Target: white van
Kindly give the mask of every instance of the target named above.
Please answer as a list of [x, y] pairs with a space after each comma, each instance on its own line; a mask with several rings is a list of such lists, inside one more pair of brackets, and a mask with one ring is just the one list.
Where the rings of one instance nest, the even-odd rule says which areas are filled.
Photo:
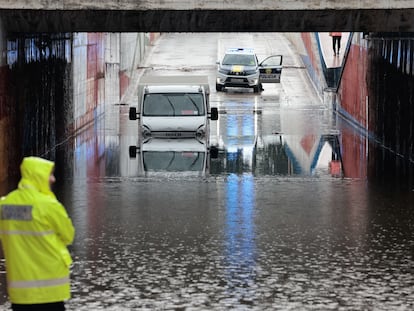
[[130, 120], [139, 120], [139, 128], [144, 139], [149, 138], [201, 138], [208, 137], [209, 133], [209, 120], [218, 120], [218, 114], [217, 108], [210, 108], [209, 101], [210, 90], [207, 76], [156, 76], [153, 75], [149, 76], [143, 76], [140, 81], [138, 89], [138, 107], [130, 107], [129, 116]]

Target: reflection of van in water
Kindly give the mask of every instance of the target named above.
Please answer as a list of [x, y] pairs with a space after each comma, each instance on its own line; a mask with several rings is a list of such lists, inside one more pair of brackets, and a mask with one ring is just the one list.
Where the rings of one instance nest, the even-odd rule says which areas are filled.
[[152, 138], [142, 142], [138, 148], [134, 146], [130, 146], [130, 156], [133, 158], [138, 157], [138, 171], [143, 174], [168, 173], [172, 172], [177, 173], [179, 172], [188, 175], [204, 175], [208, 167], [209, 159], [209, 153], [205, 141], [194, 139], [178, 139]]
[[214, 120], [218, 119], [217, 108], [210, 108], [209, 103], [209, 98], [210, 90], [207, 76], [143, 76], [140, 81], [138, 89], [138, 107], [130, 107], [129, 116], [130, 120], [134, 120], [139, 119], [140, 127], [141, 132], [144, 138], [154, 137], [163, 138], [199, 138], [208, 137], [209, 133], [209, 119]]

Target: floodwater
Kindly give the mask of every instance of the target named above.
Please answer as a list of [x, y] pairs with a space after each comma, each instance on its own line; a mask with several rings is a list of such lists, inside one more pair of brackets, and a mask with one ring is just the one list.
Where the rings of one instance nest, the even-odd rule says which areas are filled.
[[[216, 156], [209, 148], [172, 152], [177, 141], [165, 141], [166, 154], [157, 154], [157, 161], [148, 154], [139, 153], [131, 158], [128, 146], [140, 144], [136, 122], [128, 120], [128, 106], [109, 107], [102, 120], [73, 140], [56, 148], [57, 180], [55, 192], [68, 211], [76, 228], [75, 241], [70, 248], [74, 261], [72, 268], [72, 297], [66, 304], [68, 310], [352, 310], [414, 310], [414, 236], [414, 193], [409, 183], [394, 178], [384, 179], [380, 173], [398, 160], [384, 162], [386, 151], [349, 126], [313, 97], [298, 92], [289, 94], [289, 84], [300, 75], [299, 68], [286, 69], [282, 86], [267, 86], [261, 95], [238, 90], [212, 94], [212, 104], [220, 108], [219, 121], [212, 121], [209, 147], [216, 147]], [[0, 277], [0, 307], [8, 307], [4, 271]], [[0, 272], [4, 270], [4, 261], [0, 261]]]
[[[66, 303], [68, 310], [410, 310], [414, 307], [413, 238], [414, 215], [412, 207], [413, 193], [407, 190], [369, 183], [364, 176], [348, 178], [343, 175], [347, 168], [343, 166], [339, 175], [329, 169], [329, 162], [336, 158], [335, 135], [312, 137], [314, 142], [318, 141], [318, 158], [311, 161], [300, 160], [294, 142], [298, 141], [308, 151], [310, 142], [297, 133], [290, 135], [273, 134], [265, 139], [256, 137], [255, 146], [251, 143], [254, 132], [247, 114], [240, 116], [237, 109], [228, 108], [227, 113], [220, 114], [220, 132], [227, 131], [224, 148], [219, 147], [217, 158], [209, 158], [209, 164], [203, 173], [168, 171], [139, 171], [137, 163], [145, 157], [128, 158], [128, 144], [138, 141], [136, 136], [109, 135], [101, 136], [101, 130], [93, 129], [78, 140], [59, 149], [57, 165], [65, 167], [55, 192], [67, 208], [76, 228], [76, 239], [70, 249], [74, 260], [72, 271], [72, 299]], [[298, 118], [324, 119], [325, 111], [289, 111]], [[128, 123], [125, 108], [121, 107], [121, 126]], [[7, 306], [4, 283], [2, 283], [2, 305]], [[259, 118], [262, 125], [265, 114], [251, 113], [252, 118]], [[105, 133], [112, 132], [106, 120]], [[351, 130], [345, 128], [338, 135]], [[239, 131], [240, 136], [230, 135]], [[354, 141], [360, 136], [354, 133]]]

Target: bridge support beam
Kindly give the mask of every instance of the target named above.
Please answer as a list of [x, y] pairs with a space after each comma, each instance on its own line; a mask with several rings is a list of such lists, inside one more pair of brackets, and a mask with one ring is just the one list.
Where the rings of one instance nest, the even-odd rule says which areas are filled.
[[42, 10], [0, 10], [0, 18], [8, 33], [35, 32], [53, 33], [62, 32], [316, 32], [325, 32], [333, 30], [343, 31], [376, 32], [414, 32], [414, 8], [410, 9], [365, 9], [335, 10], [198, 10]]

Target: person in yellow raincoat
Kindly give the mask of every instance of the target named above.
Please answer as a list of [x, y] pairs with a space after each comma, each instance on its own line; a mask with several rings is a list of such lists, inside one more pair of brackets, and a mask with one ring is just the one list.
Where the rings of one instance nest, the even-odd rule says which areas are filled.
[[57, 199], [51, 189], [51, 185], [55, 182], [54, 171], [54, 162], [38, 157], [25, 157], [20, 165], [21, 179], [16, 189], [0, 199], [0, 237], [6, 264], [7, 288], [13, 311], [28, 310], [65, 310], [65, 301], [70, 298], [70, 274], [69, 270], [72, 259], [67, 247], [74, 239], [75, 229], [64, 207]]

